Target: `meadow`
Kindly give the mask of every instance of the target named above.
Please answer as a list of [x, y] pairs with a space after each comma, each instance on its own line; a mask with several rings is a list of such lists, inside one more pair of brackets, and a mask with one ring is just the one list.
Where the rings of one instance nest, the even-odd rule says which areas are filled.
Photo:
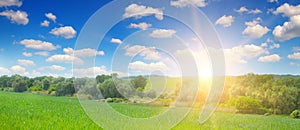
[[[59, 97], [26, 93], [0, 92], [0, 129], [6, 130], [11, 129], [100, 129], [84, 112], [77, 98], [69, 97]], [[280, 130], [285, 129], [293, 130], [300, 129], [300, 120], [290, 118], [289, 116], [283, 115], [273, 115], [267, 116], [261, 115], [237, 114], [221, 112], [215, 112], [209, 120], [203, 124], [199, 124], [198, 121], [199, 109], [193, 109], [182, 122], [173, 128], [174, 130], [185, 129], [276, 129]], [[130, 104], [120, 104], [114, 103], [110, 105], [116, 110], [126, 115], [134, 117], [146, 117], [154, 115], [167, 108], [153, 106]], [[115, 122], [117, 126], [119, 122]]]

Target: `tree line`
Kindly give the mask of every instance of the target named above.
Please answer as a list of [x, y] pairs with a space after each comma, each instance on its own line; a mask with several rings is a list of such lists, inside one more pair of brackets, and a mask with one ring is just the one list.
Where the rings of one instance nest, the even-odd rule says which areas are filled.
[[0, 90], [4, 91], [21, 92], [26, 92], [24, 91], [33, 92], [40, 92], [42, 91], [52, 95], [61, 96], [73, 96], [77, 91], [81, 94], [86, 94], [83, 96], [87, 96], [91, 99], [121, 98], [125, 99], [124, 95], [128, 97], [132, 96], [136, 96], [142, 98], [146, 97], [153, 98], [157, 97], [155, 91], [146, 91], [147, 79], [142, 76], [138, 76], [130, 79], [119, 79], [117, 74], [112, 74], [110, 75], [99, 75], [95, 78], [67, 78], [61, 77], [43, 76], [39, 77], [31, 78], [24, 76], [17, 75], [7, 76], [5, 75], [0, 77]]
[[287, 76], [265, 75], [258, 75], [250, 73], [246, 75], [234, 77], [226, 77], [226, 82], [223, 95], [221, 101], [221, 102], [226, 104], [235, 108], [242, 113], [261, 113], [284, 114], [289, 114], [293, 111], [300, 108], [300, 77], [294, 76]]
[[[18, 75], [6, 76], [0, 76], [0, 90], [4, 91], [25, 92], [43, 92], [51, 95], [60, 96], [73, 96], [76, 94], [80, 94], [86, 98], [95, 100], [106, 99], [110, 101], [122, 101], [130, 99], [134, 99], [133, 103], [138, 99], [142, 100], [157, 97], [157, 93], [146, 87], [148, 82], [146, 78], [142, 76], [139, 76], [131, 78], [118, 78], [117, 74], [113, 74], [109, 75], [99, 75], [95, 78], [70, 78], [58, 77], [44, 76], [32, 78]], [[255, 113], [262, 114], [266, 113], [275, 114], [289, 114], [296, 109], [300, 110], [300, 76], [288, 76], [266, 75], [246, 74], [248, 75], [236, 76], [227, 76], [220, 103], [225, 107], [230, 107], [235, 109], [241, 113]], [[174, 86], [175, 91], [159, 95], [157, 101], [167, 106], [176, 100], [181, 87], [185, 87], [183, 82], [182, 86]], [[198, 97], [200, 97], [198, 102], [204, 102], [206, 98], [207, 93], [200, 90]]]

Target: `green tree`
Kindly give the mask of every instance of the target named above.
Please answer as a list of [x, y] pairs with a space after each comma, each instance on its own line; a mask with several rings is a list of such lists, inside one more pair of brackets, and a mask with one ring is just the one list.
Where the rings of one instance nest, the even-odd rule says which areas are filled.
[[132, 79], [131, 78], [131, 82], [133, 86], [135, 89], [139, 88], [144, 89], [147, 83], [147, 79], [140, 75], [136, 77]]
[[44, 90], [48, 90], [50, 87], [50, 80], [46, 78], [45, 79], [44, 78], [42, 82], [43, 88]]
[[26, 85], [24, 80], [20, 79], [21, 80], [14, 81], [12, 85], [14, 93], [15, 92], [23, 92], [27, 90], [26, 86], [24, 85]]
[[239, 113], [258, 113], [260, 109], [261, 107], [262, 109], [262, 105], [260, 100], [252, 98], [253, 97], [238, 96], [240, 97], [235, 98], [231, 98], [228, 102], [230, 105], [237, 109]]

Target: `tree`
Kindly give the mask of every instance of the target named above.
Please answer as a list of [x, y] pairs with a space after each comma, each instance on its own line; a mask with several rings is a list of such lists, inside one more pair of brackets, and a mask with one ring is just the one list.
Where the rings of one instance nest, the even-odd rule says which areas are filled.
[[240, 96], [236, 98], [231, 98], [228, 102], [230, 105], [237, 109], [239, 113], [258, 113], [260, 108], [262, 108], [262, 105], [260, 100], [252, 98], [253, 97], [250, 97]]
[[105, 80], [102, 84], [100, 82], [99, 86], [98, 86], [102, 94], [103, 98], [122, 98], [124, 97], [120, 94], [115, 85], [113, 79], [109, 79]]
[[14, 93], [15, 92], [23, 92], [27, 90], [26, 86], [25, 85], [25, 81], [21, 79], [20, 80], [14, 81], [12, 85]]
[[103, 75], [98, 75], [96, 78], [97, 84], [100, 83], [102, 83], [106, 80], [112, 78], [112, 76], [101, 74]]
[[72, 96], [75, 92], [74, 84], [73, 84], [72, 80], [67, 80], [63, 82], [57, 84], [56, 91], [56, 95], [59, 96]]
[[147, 79], [140, 75], [136, 77], [132, 79], [131, 78], [131, 82], [133, 86], [135, 89], [139, 88], [144, 89], [147, 83]]
[[45, 78], [44, 80], [43, 78], [42, 84], [43, 82], [42, 86], [43, 84], [43, 89], [46, 90], [48, 90], [50, 87], [50, 83], [49, 79]]

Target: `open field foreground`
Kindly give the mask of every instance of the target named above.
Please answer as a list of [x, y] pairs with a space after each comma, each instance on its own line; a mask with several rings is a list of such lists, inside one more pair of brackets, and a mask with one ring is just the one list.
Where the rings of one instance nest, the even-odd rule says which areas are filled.
[[[22, 93], [0, 92], [0, 129], [6, 130], [11, 129], [101, 129], [86, 115], [81, 107], [79, 102], [76, 98], [64, 97], [59, 97]], [[275, 115], [267, 116], [259, 115], [237, 114], [218, 112], [214, 113], [212, 117], [205, 123], [200, 125], [198, 121], [199, 110], [194, 109], [189, 114], [182, 122], [172, 129], [269, 129], [278, 129], [294, 130], [299, 129], [300, 124], [300, 120], [290, 118], [289, 116], [281, 116]], [[166, 108], [151, 106], [126, 104], [110, 104], [114, 109], [126, 115], [133, 117], [139, 117], [139, 118], [152, 116], [165, 110]], [[116, 126], [119, 122], [115, 122]], [[147, 126], [143, 126], [145, 129]]]

